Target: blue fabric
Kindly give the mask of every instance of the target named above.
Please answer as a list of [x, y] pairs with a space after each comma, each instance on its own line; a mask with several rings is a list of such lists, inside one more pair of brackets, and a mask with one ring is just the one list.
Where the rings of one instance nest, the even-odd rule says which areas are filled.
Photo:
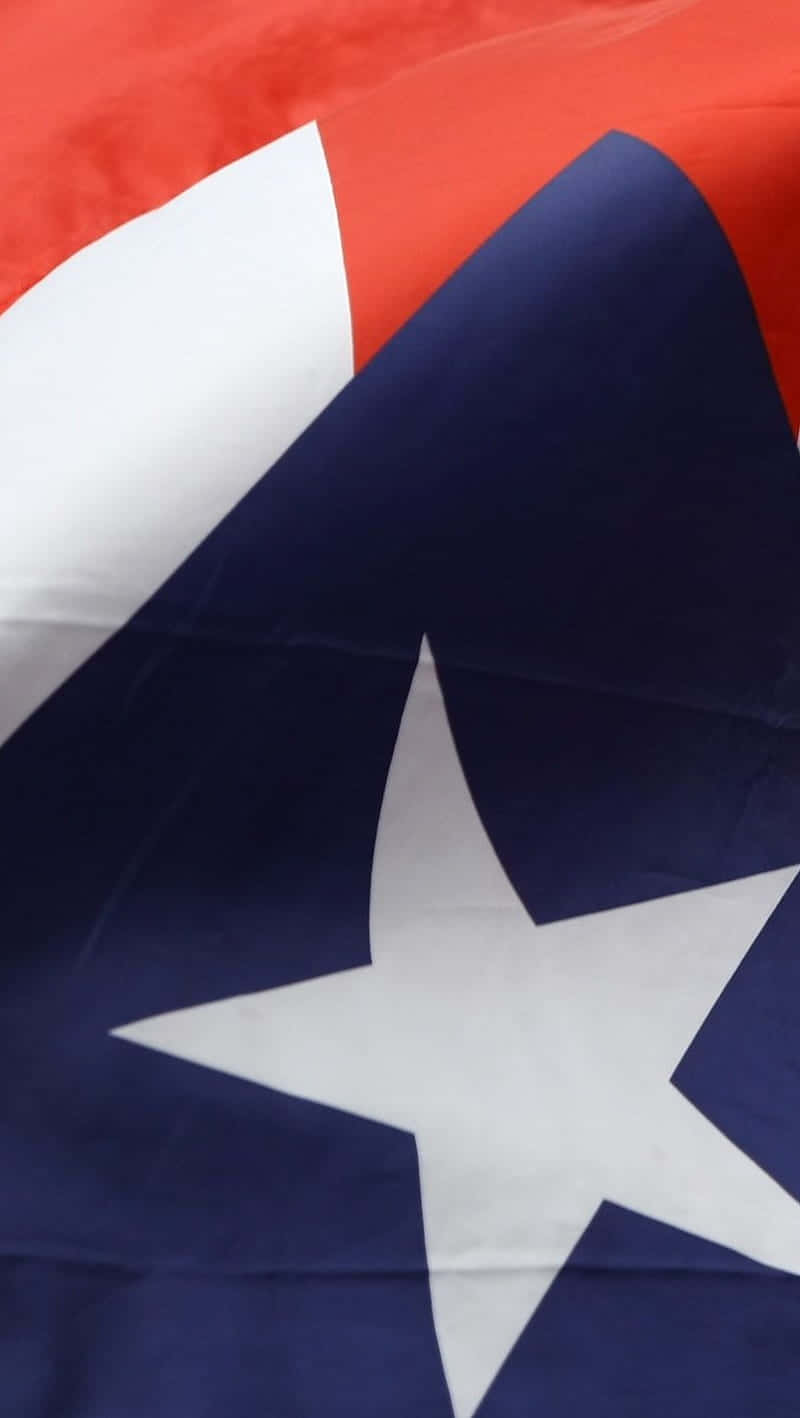
[[[429, 634], [468, 782], [501, 859], [535, 920], [554, 920], [800, 861], [800, 608], [798, 456], [743, 280], [715, 217], [678, 169], [646, 144], [612, 133], [579, 158], [489, 241], [388, 345], [134, 618], [22, 727], [0, 753], [0, 829], [5, 885], [0, 904], [1, 1160], [0, 1386], [15, 1418], [253, 1418], [440, 1418], [450, 1411], [431, 1321], [414, 1138], [113, 1040], [111, 1028], [144, 1016], [366, 962], [372, 846], [388, 767], [421, 636]], [[773, 1418], [796, 1411], [800, 1379], [800, 1282], [713, 1257], [713, 1248], [630, 1214], [603, 1207], [486, 1398], [486, 1418], [527, 1414]], [[771, 922], [781, 948], [751, 956], [701, 1032], [675, 1080], [743, 1148], [800, 1197], [794, 943], [800, 919], [795, 891]]]

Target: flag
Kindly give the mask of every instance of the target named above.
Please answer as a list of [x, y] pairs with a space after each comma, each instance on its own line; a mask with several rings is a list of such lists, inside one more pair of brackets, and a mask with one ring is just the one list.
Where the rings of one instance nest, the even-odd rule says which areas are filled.
[[520, 1418], [528, 1416], [789, 1418], [800, 1402], [800, 654], [798, 11], [718, 0], [400, 8], [228, 7], [59, 6], [41, 0], [4, 18], [12, 124], [1, 172], [8, 199], [0, 325], [0, 941], [0, 1159], [0, 1411], [22, 1418], [153, 1418], [225, 1413], [234, 1418]]

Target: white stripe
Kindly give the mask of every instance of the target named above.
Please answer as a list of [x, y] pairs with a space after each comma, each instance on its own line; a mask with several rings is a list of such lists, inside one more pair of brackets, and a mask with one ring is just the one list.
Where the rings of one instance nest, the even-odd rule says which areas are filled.
[[337, 215], [327, 165], [316, 125], [308, 125], [208, 178], [167, 205], [124, 226], [77, 254], [24, 296], [0, 318], [0, 742], [11, 732], [147, 598], [330, 401], [354, 372], [349, 305]]

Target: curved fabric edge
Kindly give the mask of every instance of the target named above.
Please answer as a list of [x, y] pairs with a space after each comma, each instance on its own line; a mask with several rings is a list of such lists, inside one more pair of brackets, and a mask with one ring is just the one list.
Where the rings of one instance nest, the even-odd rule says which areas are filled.
[[0, 711], [1, 742], [132, 614], [329, 402], [353, 374], [350, 310], [336, 206], [317, 126], [310, 124], [218, 172], [159, 209], [127, 224], [73, 256], [0, 317], [0, 650], [5, 690]]

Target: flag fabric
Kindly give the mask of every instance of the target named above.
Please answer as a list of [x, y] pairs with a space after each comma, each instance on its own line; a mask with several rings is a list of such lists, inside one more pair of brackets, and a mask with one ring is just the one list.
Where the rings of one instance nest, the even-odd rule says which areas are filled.
[[1, 17], [4, 215], [0, 248], [0, 991], [0, 1413], [11, 1418], [530, 1418], [794, 1417], [800, 1409], [800, 301], [800, 13], [793, 0], [506, 1], [498, 5], [254, 4], [33, 1]]

